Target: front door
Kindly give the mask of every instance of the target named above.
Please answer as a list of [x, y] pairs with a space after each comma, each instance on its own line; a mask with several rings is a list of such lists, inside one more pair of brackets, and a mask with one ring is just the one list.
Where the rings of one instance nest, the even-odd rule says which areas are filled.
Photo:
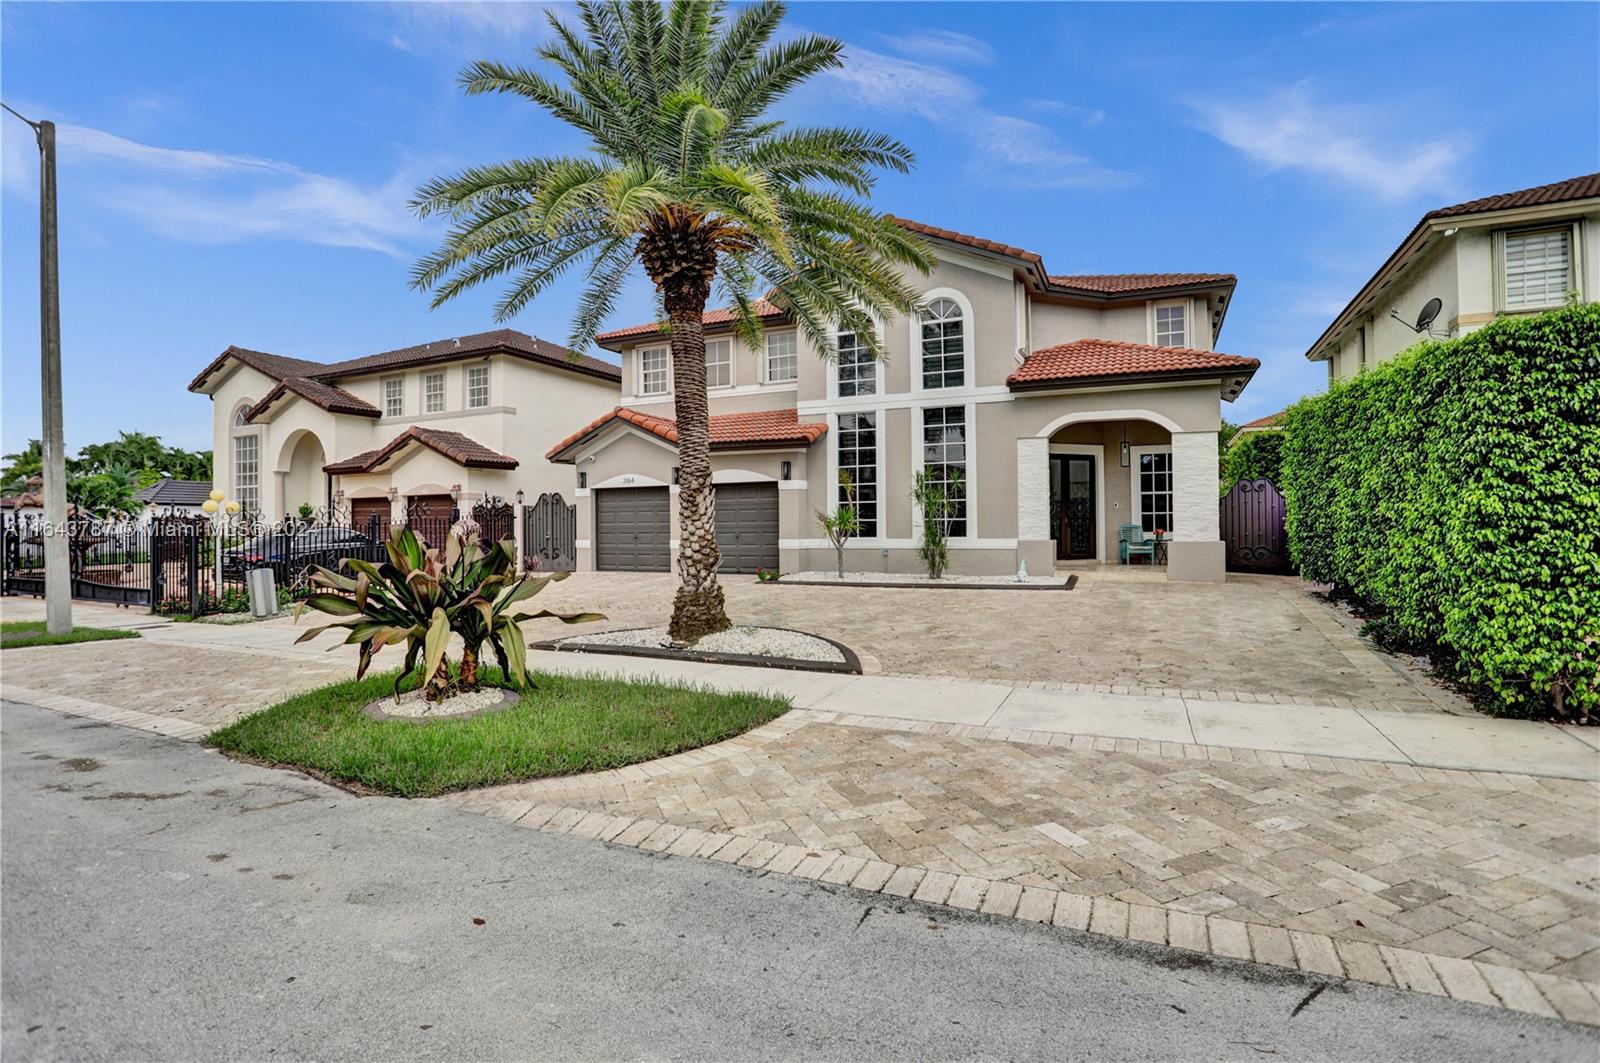
[[1065, 560], [1092, 559], [1096, 556], [1095, 531], [1094, 456], [1071, 454], [1051, 455], [1050, 490], [1051, 494], [1052, 536], [1055, 541], [1057, 558]]

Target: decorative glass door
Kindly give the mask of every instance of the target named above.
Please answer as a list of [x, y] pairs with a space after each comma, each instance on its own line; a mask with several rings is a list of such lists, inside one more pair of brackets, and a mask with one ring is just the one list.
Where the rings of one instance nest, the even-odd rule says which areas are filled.
[[1094, 458], [1088, 455], [1052, 455], [1050, 480], [1052, 537], [1056, 543], [1058, 559], [1092, 559], [1096, 556], [1095, 534]]

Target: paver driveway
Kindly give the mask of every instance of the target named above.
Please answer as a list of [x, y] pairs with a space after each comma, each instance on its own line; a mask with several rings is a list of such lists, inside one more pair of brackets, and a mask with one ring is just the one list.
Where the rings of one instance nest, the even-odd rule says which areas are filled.
[[[1118, 686], [1138, 690], [1209, 690], [1243, 692], [1287, 701], [1296, 697], [1393, 709], [1467, 709], [1464, 701], [1424, 680], [1409, 680], [1342, 625], [1334, 611], [1298, 580], [1285, 577], [1233, 576], [1220, 585], [1119, 578], [1113, 573], [1085, 572], [1075, 590], [1022, 592], [763, 585], [743, 575], [724, 578], [729, 615], [736, 622], [809, 630], [846, 644], [887, 673]], [[535, 603], [543, 607], [596, 609], [608, 615], [601, 628], [658, 626], [669, 617], [674, 575], [584, 572], [548, 588]], [[574, 632], [552, 620], [529, 626], [534, 638], [560, 637]]]

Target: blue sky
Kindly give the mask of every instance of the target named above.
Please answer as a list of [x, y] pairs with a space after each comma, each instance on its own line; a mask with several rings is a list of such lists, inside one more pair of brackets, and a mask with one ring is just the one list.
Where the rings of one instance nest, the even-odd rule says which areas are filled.
[[[885, 210], [1039, 251], [1053, 272], [1232, 271], [1240, 281], [1218, 348], [1263, 359], [1263, 369], [1226, 417], [1244, 421], [1324, 386], [1325, 371], [1302, 352], [1423, 212], [1434, 206], [1600, 170], [1600, 5], [1064, 4], [794, 4], [788, 24], [846, 41], [847, 67], [806, 86], [780, 112], [792, 122], [865, 124], [901, 136], [920, 156], [912, 176], [885, 178], [874, 201]], [[493, 327], [488, 290], [435, 312], [405, 284], [409, 265], [439, 230], [408, 215], [404, 200], [421, 180], [465, 164], [580, 148], [573, 135], [523, 101], [463, 97], [454, 76], [470, 58], [525, 60], [544, 34], [541, 6], [516, 4], [5, 4], [0, 10], [0, 93], [13, 108], [61, 124], [61, 268], [68, 449], [136, 428], [191, 448], [210, 445], [206, 401], [183, 390], [195, 372], [228, 344], [330, 360]], [[0, 374], [5, 451], [38, 434], [37, 177], [32, 133], [9, 115], [0, 126]], [[576, 294], [557, 287], [511, 323], [535, 335], [563, 338]], [[616, 323], [649, 319], [651, 302], [641, 280], [631, 288]]]

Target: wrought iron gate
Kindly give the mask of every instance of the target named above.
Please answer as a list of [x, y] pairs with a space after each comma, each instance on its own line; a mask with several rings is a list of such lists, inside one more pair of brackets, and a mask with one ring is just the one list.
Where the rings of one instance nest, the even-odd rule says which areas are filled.
[[524, 567], [531, 570], [550, 571], [573, 571], [576, 566], [576, 506], [567, 504], [559, 493], [546, 493], [524, 510]]
[[[120, 605], [151, 605], [153, 600], [150, 529], [130, 521], [72, 518], [66, 527], [71, 594], [74, 598]], [[44, 595], [44, 543], [50, 528], [42, 518], [13, 516], [6, 519], [3, 533], [4, 541], [3, 584], [5, 593]]]
[[1292, 571], [1287, 544], [1285, 524], [1286, 508], [1284, 497], [1268, 479], [1240, 480], [1220, 502], [1220, 522], [1222, 536], [1226, 544], [1226, 566], [1229, 570], [1286, 573]]

